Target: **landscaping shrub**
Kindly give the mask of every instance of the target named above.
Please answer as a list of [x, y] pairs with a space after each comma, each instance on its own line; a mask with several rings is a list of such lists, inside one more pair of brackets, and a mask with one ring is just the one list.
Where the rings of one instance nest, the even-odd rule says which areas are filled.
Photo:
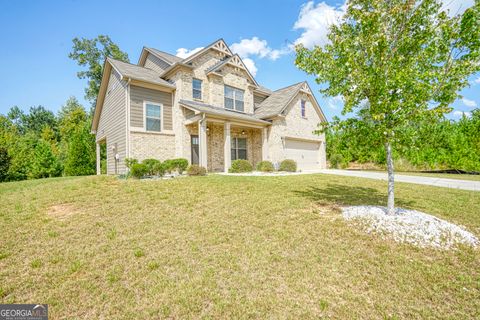
[[187, 169], [188, 165], [188, 160], [183, 158], [176, 158], [178, 159], [173, 159], [175, 166], [179, 173], [182, 173]]
[[125, 158], [125, 164], [127, 168], [131, 169], [132, 165], [134, 164], [138, 164], [138, 160], [133, 158]]
[[344, 157], [340, 154], [335, 154], [331, 156], [329, 160], [330, 164], [330, 167], [333, 168], [337, 169], [340, 168], [344, 168], [345, 166], [345, 162]]
[[154, 165], [153, 170], [154, 174], [160, 176], [164, 176], [166, 170], [165, 169], [165, 164], [158, 161], [159, 162]]
[[176, 159], [169, 159], [164, 161], [164, 164], [166, 172], [172, 172], [176, 170], [180, 173], [182, 173], [187, 169], [188, 165], [188, 160], [183, 158], [178, 158]]
[[230, 170], [229, 168], [229, 172], [234, 173], [252, 172], [253, 168], [250, 162], [246, 160], [240, 159], [233, 161]]
[[190, 176], [202, 176], [206, 175], [206, 170], [204, 167], [194, 164], [193, 164], [188, 167], [187, 174]]
[[155, 159], [146, 159], [142, 161], [142, 164], [144, 164], [146, 168], [146, 174], [151, 175], [151, 176], [156, 174], [155, 169], [161, 163], [159, 160]]
[[173, 160], [174, 159], [168, 159], [164, 161], [163, 164], [165, 171], [166, 172], [171, 173], [175, 168], [175, 164]]
[[133, 163], [131, 166], [130, 171], [130, 175], [134, 177], [139, 179], [146, 175], [147, 171], [147, 167], [145, 164], [141, 163]]
[[257, 164], [257, 169], [258, 171], [267, 172], [272, 172], [274, 171], [274, 167], [272, 162], [268, 161], [262, 161]]
[[297, 165], [295, 161], [290, 159], [284, 159], [280, 164], [279, 171], [296, 172], [297, 170]]

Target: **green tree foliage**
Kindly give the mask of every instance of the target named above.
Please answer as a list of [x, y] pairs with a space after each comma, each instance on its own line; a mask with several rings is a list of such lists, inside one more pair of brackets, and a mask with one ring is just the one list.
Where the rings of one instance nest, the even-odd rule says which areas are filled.
[[43, 131], [45, 127], [50, 128], [54, 133], [56, 139], [57, 137], [57, 121], [54, 113], [46, 109], [42, 106], [31, 107], [28, 113], [23, 112], [18, 106], [14, 106], [8, 113], [7, 115], [10, 120], [20, 133], [25, 133], [28, 131], [32, 131], [39, 134]]
[[[472, 117], [463, 117], [458, 122], [442, 118], [436, 121], [424, 121], [413, 127], [407, 127], [400, 130], [403, 134], [402, 141], [397, 144], [398, 148], [394, 153], [394, 158], [403, 161], [407, 161], [408, 167], [421, 170], [454, 169], [472, 171], [480, 171], [480, 109], [472, 110]], [[367, 163], [374, 163], [382, 165], [386, 164], [385, 149], [375, 136], [375, 132], [370, 130], [366, 121], [355, 119], [344, 121], [341, 127], [337, 126], [329, 128], [326, 133], [327, 145], [327, 156], [332, 166], [340, 156], [345, 165], [350, 162]]]
[[[90, 133], [91, 119], [81, 104], [72, 96], [59, 111], [58, 116], [42, 107], [36, 107], [30, 108], [29, 112], [23, 112], [19, 107], [13, 107], [6, 116], [0, 114], [0, 146], [6, 150], [6, 158], [4, 152], [0, 158], [0, 165], [2, 169], [2, 181], [18, 180], [51, 177], [62, 175], [86, 175], [95, 173], [95, 145], [94, 136]], [[7, 169], [6, 177], [3, 173]]]
[[8, 177], [8, 173], [10, 165], [10, 160], [11, 160], [7, 150], [5, 147], [0, 147], [0, 182], [7, 181]]
[[31, 168], [30, 175], [31, 178], [45, 178], [59, 176], [61, 173], [61, 165], [57, 158], [54, 154], [51, 147], [50, 143], [41, 139], [39, 139], [35, 147], [33, 155], [34, 155]]
[[130, 62], [127, 54], [119, 49], [118, 45], [111, 40], [109, 36], [104, 35], [100, 35], [93, 39], [79, 38], [73, 38], [73, 47], [69, 57], [77, 62], [81, 67], [85, 67], [88, 69], [86, 70], [78, 72], [77, 75], [80, 79], [88, 79], [88, 85], [85, 91], [85, 98], [93, 103], [94, 103], [97, 97], [102, 77], [103, 65], [106, 58], [109, 57], [126, 62]]
[[8, 152], [11, 159], [11, 163], [9, 168], [8, 179], [10, 181], [19, 180], [23, 180], [29, 178], [33, 178], [33, 175], [31, 174], [34, 157], [34, 152], [36, 144], [38, 139], [32, 132], [28, 132], [27, 134], [23, 135], [13, 136], [11, 141], [9, 141], [8, 148]]
[[58, 115], [59, 132], [62, 137], [66, 137], [70, 136], [80, 127], [89, 120], [88, 115], [84, 108], [78, 101], [76, 97], [70, 97], [62, 107], [59, 112]]
[[317, 82], [328, 84], [322, 92], [329, 96], [343, 95], [344, 103], [343, 114], [360, 110], [366, 114], [364, 118], [372, 119], [368, 126], [377, 133], [386, 149], [388, 176], [388, 214], [394, 214], [393, 146], [405, 140], [396, 137], [407, 126], [415, 127], [427, 118], [441, 117], [445, 113], [450, 111], [450, 104], [459, 97], [458, 91], [468, 85], [468, 76], [480, 70], [480, 2], [477, 0], [472, 8], [467, 9], [464, 13], [450, 18], [441, 8], [441, 3], [436, 0], [411, 1], [397, 0], [386, 1], [380, 0], [349, 0], [346, 5], [347, 10], [343, 20], [337, 25], [332, 26], [328, 35], [329, 43], [322, 47], [317, 46], [310, 50], [300, 45], [296, 49], [297, 53], [296, 64], [301, 69], [316, 76]]
[[90, 132], [90, 126], [88, 122], [82, 124], [82, 126], [73, 131], [68, 142], [68, 151], [65, 162], [64, 175], [71, 176], [90, 175], [95, 173], [96, 152], [95, 147], [95, 141], [94, 137]]

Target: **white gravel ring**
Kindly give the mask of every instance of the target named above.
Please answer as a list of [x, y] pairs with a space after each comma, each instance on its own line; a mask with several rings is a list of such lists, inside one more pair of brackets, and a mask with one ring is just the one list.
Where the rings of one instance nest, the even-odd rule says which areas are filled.
[[396, 208], [396, 215], [386, 215], [387, 211], [385, 207], [373, 206], [352, 206], [342, 208], [343, 216], [346, 220], [360, 220], [368, 233], [375, 232], [389, 237], [398, 242], [409, 243], [421, 247], [434, 247], [442, 249], [449, 249], [458, 244], [462, 244], [477, 247], [480, 243], [477, 237], [462, 227], [428, 214], [414, 210], [409, 210], [400, 208]]

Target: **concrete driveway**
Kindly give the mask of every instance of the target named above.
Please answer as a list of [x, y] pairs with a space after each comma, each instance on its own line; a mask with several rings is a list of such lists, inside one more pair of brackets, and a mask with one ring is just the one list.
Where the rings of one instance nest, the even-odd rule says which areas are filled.
[[[401, 182], [417, 184], [429, 185], [433, 186], [450, 188], [468, 190], [476, 191], [480, 191], [480, 181], [459, 180], [455, 179], [414, 176], [405, 175], [399, 174], [395, 174], [395, 182]], [[381, 180], [387, 180], [387, 173], [364, 171], [339, 170], [337, 169], [326, 169], [324, 170], [320, 170], [320, 173], [347, 176], [366, 178]]]

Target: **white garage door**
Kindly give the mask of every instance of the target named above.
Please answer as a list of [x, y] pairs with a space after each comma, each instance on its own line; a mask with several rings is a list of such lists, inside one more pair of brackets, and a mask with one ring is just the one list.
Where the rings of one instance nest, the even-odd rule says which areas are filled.
[[285, 155], [286, 159], [294, 159], [297, 163], [298, 170], [307, 170], [320, 169], [319, 157], [320, 147], [320, 142], [312, 142], [296, 140], [289, 139], [285, 139]]

